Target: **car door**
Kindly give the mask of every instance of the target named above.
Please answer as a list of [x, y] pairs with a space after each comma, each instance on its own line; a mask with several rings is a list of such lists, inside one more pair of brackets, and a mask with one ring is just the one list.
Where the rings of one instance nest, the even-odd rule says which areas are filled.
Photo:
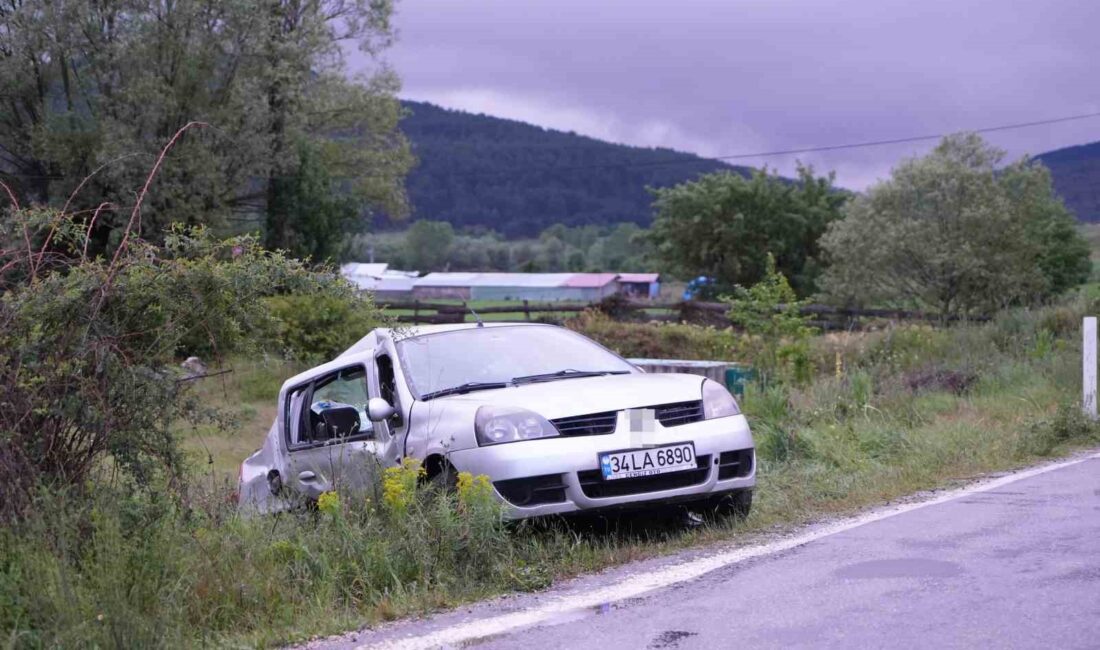
[[[386, 451], [391, 439], [386, 422], [372, 423], [366, 413], [369, 399], [378, 395], [377, 384], [365, 365], [355, 364], [323, 375], [287, 391], [285, 408], [289, 474], [288, 483], [306, 497], [312, 499], [327, 491], [351, 492], [364, 490], [371, 486], [378, 476], [382, 467], [394, 464], [388, 461]], [[334, 437], [319, 421], [324, 409], [352, 405], [359, 413], [359, 428]]]
[[384, 424], [388, 438], [384, 452], [386, 459], [399, 464], [405, 453], [405, 440], [408, 430], [408, 417], [407, 408], [411, 400], [403, 394], [401, 380], [394, 363], [394, 357], [387, 348], [382, 348], [376, 354], [372, 377], [372, 389], [394, 408], [394, 414], [379, 425]]

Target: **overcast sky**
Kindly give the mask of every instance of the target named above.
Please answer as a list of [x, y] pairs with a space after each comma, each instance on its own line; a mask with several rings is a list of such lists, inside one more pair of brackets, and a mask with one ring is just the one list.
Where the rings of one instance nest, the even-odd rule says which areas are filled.
[[[636, 145], [669, 147], [708, 156], [800, 148], [946, 132], [1100, 111], [1100, 0], [850, 0], [846, 2], [818, 0], [401, 0], [398, 5], [398, 42], [385, 56], [404, 80], [402, 96]], [[859, 189], [886, 175], [897, 160], [926, 151], [932, 143], [889, 146], [797, 156], [822, 171], [835, 170], [842, 186]], [[1015, 156], [1100, 140], [1100, 118], [993, 134], [988, 138]], [[766, 164], [790, 174], [795, 155], [735, 161], [754, 166]]]

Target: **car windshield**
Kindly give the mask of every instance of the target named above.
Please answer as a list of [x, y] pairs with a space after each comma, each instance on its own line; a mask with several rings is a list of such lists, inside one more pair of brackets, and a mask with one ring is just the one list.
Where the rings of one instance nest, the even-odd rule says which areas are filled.
[[419, 398], [464, 385], [475, 391], [478, 385], [508, 383], [513, 379], [560, 373], [562, 378], [589, 372], [623, 373], [635, 371], [633, 367], [621, 358], [582, 336], [560, 327], [535, 325], [473, 328], [424, 335], [399, 341], [396, 347], [410, 387]]

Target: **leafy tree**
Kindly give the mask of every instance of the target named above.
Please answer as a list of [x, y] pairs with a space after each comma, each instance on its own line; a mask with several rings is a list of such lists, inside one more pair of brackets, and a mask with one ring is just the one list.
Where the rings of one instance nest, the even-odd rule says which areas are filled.
[[622, 223], [615, 226], [597, 239], [588, 249], [588, 265], [590, 270], [601, 271], [643, 272], [652, 270], [653, 245], [650, 238], [646, 236], [647, 232], [633, 223]]
[[1092, 268], [1089, 245], [1077, 228], [1077, 222], [1061, 200], [1055, 196], [1050, 173], [1042, 162], [1025, 159], [1009, 165], [998, 172], [998, 182], [1005, 192], [1011, 205], [1022, 212], [1028, 235], [1039, 248], [1038, 265], [1045, 280], [1044, 295], [1057, 295], [1088, 280]]
[[846, 195], [832, 187], [833, 176], [815, 177], [812, 168], [799, 166], [799, 180], [793, 183], [766, 172], [757, 172], [749, 179], [726, 172], [705, 175], [694, 181], [654, 191], [655, 218], [650, 235], [658, 258], [666, 269], [682, 277], [711, 276], [723, 288], [757, 283], [766, 276], [768, 253], [774, 256], [777, 267], [801, 296], [813, 292], [818, 273], [819, 239], [829, 224], [839, 218]]
[[192, 129], [175, 146], [172, 163], [157, 178], [157, 192], [144, 203], [138, 232], [148, 239], [160, 239], [167, 223], [226, 225], [237, 221], [264, 226], [268, 243], [309, 255], [315, 247], [298, 250], [304, 212], [282, 202], [301, 182], [303, 151], [318, 157], [342, 192], [355, 199], [357, 213], [380, 211], [399, 215], [405, 207], [401, 181], [410, 164], [409, 149], [396, 127], [403, 112], [394, 96], [398, 83], [392, 72], [380, 63], [369, 78], [348, 80], [340, 45], [352, 42], [372, 56], [382, 51], [392, 39], [390, 0], [252, 0], [155, 2], [150, 0], [96, 2], [24, 0], [0, 6], [0, 85], [6, 97], [0, 104], [0, 175], [25, 204], [61, 206], [80, 187], [71, 207], [78, 214], [109, 200], [92, 229], [94, 251], [119, 243], [133, 200], [133, 189], [141, 186], [161, 146], [191, 120], [209, 124], [209, 128]]
[[1004, 153], [972, 134], [946, 137], [929, 155], [909, 160], [895, 168], [890, 179], [878, 184], [848, 204], [845, 219], [832, 225], [822, 242], [831, 264], [822, 285], [835, 301], [851, 304], [884, 304], [934, 309], [946, 317], [993, 310], [1009, 304], [1035, 302], [1087, 280], [1089, 268], [1087, 246], [1073, 228], [1072, 218], [1052, 191], [1049, 174], [1040, 164], [1024, 159], [998, 171]]
[[405, 260], [416, 269], [426, 271], [441, 270], [446, 264], [450, 250], [455, 238], [454, 230], [450, 223], [420, 220], [413, 223], [407, 231], [405, 239]]
[[756, 349], [755, 364], [765, 379], [783, 379], [806, 383], [811, 377], [809, 339], [813, 332], [800, 310], [804, 303], [799, 301], [795, 292], [783, 274], [777, 270], [774, 256], [767, 254], [765, 262], [765, 273], [761, 281], [748, 288], [737, 286], [732, 296], [723, 298], [729, 305], [728, 318], [736, 325], [741, 327], [750, 335], [759, 337], [761, 343]]
[[301, 142], [298, 149], [298, 167], [292, 175], [280, 180], [272, 185], [271, 206], [279, 206], [271, 214], [285, 221], [277, 233], [273, 228], [266, 232], [265, 243], [269, 248], [286, 250], [299, 257], [322, 261], [334, 259], [342, 252], [342, 245], [347, 235], [364, 230], [368, 223], [359, 214], [360, 203], [348, 194], [339, 191], [314, 146], [307, 142]]

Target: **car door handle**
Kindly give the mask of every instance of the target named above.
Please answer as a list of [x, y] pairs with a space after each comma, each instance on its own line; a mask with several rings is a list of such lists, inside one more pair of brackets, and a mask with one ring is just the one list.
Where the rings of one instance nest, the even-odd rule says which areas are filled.
[[298, 474], [298, 479], [301, 481], [311, 481], [316, 479], [316, 474], [312, 471], [303, 471]]

